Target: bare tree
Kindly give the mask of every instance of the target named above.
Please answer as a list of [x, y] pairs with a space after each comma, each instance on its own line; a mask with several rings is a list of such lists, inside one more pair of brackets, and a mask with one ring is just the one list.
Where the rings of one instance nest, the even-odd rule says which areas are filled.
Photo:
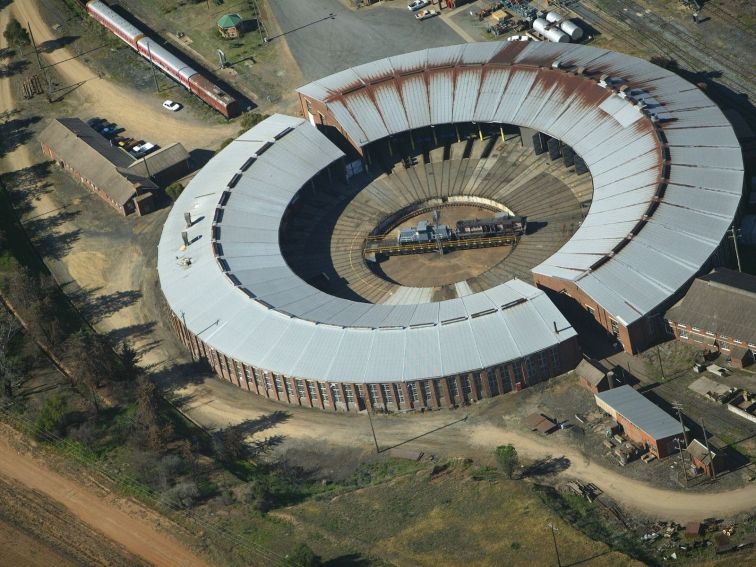
[[18, 359], [12, 356], [10, 351], [11, 343], [20, 331], [21, 327], [19, 323], [11, 313], [3, 308], [0, 308], [0, 387], [2, 391], [0, 395], [7, 398], [12, 398], [13, 394], [13, 388], [19, 377], [19, 366]]

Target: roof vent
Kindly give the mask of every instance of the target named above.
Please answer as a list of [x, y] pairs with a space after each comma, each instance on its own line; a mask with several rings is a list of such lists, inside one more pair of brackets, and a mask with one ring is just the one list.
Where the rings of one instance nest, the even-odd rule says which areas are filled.
[[186, 224], [186, 228], [190, 228], [192, 225], [191, 213], [189, 212], [185, 212], [184, 215], [184, 219]]
[[562, 64], [560, 60], [557, 60], [553, 62], [551, 66], [554, 69], [560, 69], [562, 66]]
[[279, 140], [295, 129], [292, 127], [288, 127], [276, 135], [274, 137], [275, 140]]
[[576, 75], [581, 76], [585, 74], [586, 72], [586, 68], [582, 66], [578, 66], [577, 68], [576, 66], [575, 73]]
[[181, 234], [182, 239], [184, 246], [189, 246], [190, 243], [189, 240], [187, 231], [182, 231]]

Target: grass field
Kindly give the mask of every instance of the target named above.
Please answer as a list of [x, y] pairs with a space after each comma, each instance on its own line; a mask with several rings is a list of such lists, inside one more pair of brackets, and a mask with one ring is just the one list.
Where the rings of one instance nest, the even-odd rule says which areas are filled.
[[561, 562], [565, 565], [596, 558], [597, 564], [624, 565], [641, 565], [628, 557], [613, 551], [604, 543], [591, 540], [552, 513], [527, 482], [499, 479], [495, 482], [473, 480], [472, 468], [467, 463], [453, 462], [447, 466], [429, 465], [385, 482], [332, 497], [311, 500], [282, 512], [281, 516], [313, 534], [307, 540], [317, 541], [325, 557], [335, 544], [344, 556], [350, 552], [400, 565], [456, 566], [461, 565], [548, 565], [557, 563], [548, 523], [555, 524]]

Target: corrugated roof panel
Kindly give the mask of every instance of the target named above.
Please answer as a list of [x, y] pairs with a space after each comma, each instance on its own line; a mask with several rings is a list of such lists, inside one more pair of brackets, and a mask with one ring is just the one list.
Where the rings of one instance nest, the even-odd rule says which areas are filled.
[[427, 55], [427, 49], [417, 51], [390, 57], [389, 61], [394, 70], [398, 73], [404, 73], [413, 72], [426, 67]]
[[327, 374], [333, 380], [359, 383], [364, 382], [365, 373], [370, 355], [373, 340], [376, 331], [352, 329], [348, 332], [344, 333], [337, 353], [327, 353], [332, 362]]
[[340, 101], [329, 102], [329, 109], [344, 131], [356, 144], [364, 144], [368, 142], [369, 138], [358, 123], [351, 114], [345, 105]]
[[463, 49], [460, 62], [463, 64], [481, 64], [486, 63], [500, 51], [504, 47], [501, 42], [480, 42], [478, 43], [469, 43], [462, 45]]
[[513, 118], [523, 101], [527, 96], [537, 76], [537, 70], [513, 69], [510, 75], [510, 79], [507, 84], [499, 106], [496, 111], [493, 121], [505, 123], [511, 122]]
[[469, 322], [465, 321], [461, 323], [439, 326], [439, 339], [443, 369], [444, 374], [448, 375], [470, 371], [482, 367], [476, 343]]
[[345, 333], [344, 329], [320, 325], [316, 327], [317, 331], [306, 345], [302, 345], [302, 353], [290, 370], [291, 375], [300, 378], [319, 380], [328, 375], [334, 357], [339, 350], [340, 343]]
[[493, 315], [480, 317], [470, 320], [470, 325], [476, 342], [480, 347], [481, 367], [488, 367], [500, 364], [502, 359], [512, 360], [520, 357], [521, 353], [510, 333], [507, 322], [498, 313]]
[[694, 190], [694, 188], [677, 186], [673, 184], [669, 184], [666, 189], [664, 195], [664, 202], [706, 214], [718, 215], [724, 218], [730, 218], [731, 211], [737, 207], [741, 197], [740, 195], [711, 190]]
[[676, 129], [664, 128], [664, 134], [668, 143], [672, 146], [686, 146], [700, 148], [704, 150], [711, 147], [724, 147], [741, 148], [732, 127], [728, 126], [722, 127], [712, 127], [692, 128]]
[[653, 439], [658, 440], [666, 439], [673, 436], [683, 434], [683, 429], [679, 422], [630, 386], [625, 385], [618, 388], [595, 394], [596, 397], [619, 413], [626, 419]]
[[368, 83], [383, 79], [394, 74], [394, 70], [389, 59], [380, 59], [351, 68], [355, 74], [361, 78], [363, 82]]
[[344, 102], [351, 113], [357, 121], [369, 140], [373, 141], [384, 137], [388, 135], [389, 131], [378, 109], [366, 90], [362, 90], [351, 94], [344, 98]]
[[427, 50], [426, 55], [426, 64], [428, 68], [437, 67], [444, 67], [456, 65], [459, 61], [465, 48], [464, 44], [462, 45], [455, 45]]
[[453, 122], [453, 116], [452, 109], [454, 97], [454, 91], [453, 72], [450, 70], [441, 70], [429, 76], [428, 91], [429, 95], [428, 102], [430, 106], [430, 118], [432, 124], [447, 124]]
[[437, 326], [430, 327], [411, 329], [406, 332], [405, 358], [403, 379], [408, 380], [432, 377], [438, 377], [443, 375], [443, 369], [441, 361], [441, 353]]
[[374, 86], [373, 93], [376, 103], [384, 122], [391, 134], [396, 134], [408, 130], [410, 127], [402, 99], [394, 82], [390, 81]]
[[669, 179], [672, 183], [694, 187], [700, 187], [722, 191], [728, 191], [739, 195], [742, 194], [743, 170], [705, 168], [701, 167], [692, 167], [672, 165], [670, 168]]
[[474, 113], [473, 120], [483, 122], [490, 121], [501, 99], [502, 92], [503, 92], [508, 79], [510, 70], [507, 68], [488, 68], [483, 72], [477, 104]]
[[404, 375], [403, 370], [405, 355], [405, 333], [401, 331], [383, 330], [373, 333], [373, 340], [369, 356], [367, 360], [366, 373], [363, 380], [370, 382], [395, 381]]
[[669, 150], [671, 162], [677, 165], [686, 165], [698, 167], [742, 170], [743, 163], [741, 150], [738, 148], [724, 148], [714, 147], [703, 150], [697, 147], [677, 146], [671, 146]]
[[468, 122], [473, 120], [480, 87], [481, 75], [481, 68], [473, 68], [471, 69], [463, 68], [457, 72], [454, 94], [454, 101], [452, 109], [452, 122]]
[[400, 83], [401, 94], [407, 114], [411, 128], [419, 128], [431, 124], [430, 109], [428, 102], [429, 98], [425, 75], [419, 74], [403, 79]]

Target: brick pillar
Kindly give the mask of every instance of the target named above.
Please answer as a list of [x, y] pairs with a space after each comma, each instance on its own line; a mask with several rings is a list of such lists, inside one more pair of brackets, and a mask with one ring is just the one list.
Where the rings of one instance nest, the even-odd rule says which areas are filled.
[[333, 392], [331, 388], [329, 383], [325, 383], [326, 390], [329, 402], [332, 409], [332, 410], [336, 411], [335, 401], [334, 399]]
[[523, 378], [523, 382], [526, 386], [530, 386], [531, 384], [529, 379], [529, 375], [527, 369], [527, 364], [525, 360], [523, 359], [521, 363], [522, 372]]
[[416, 402], [413, 402], [413, 407], [425, 407], [429, 405], [425, 400], [424, 393], [422, 387], [422, 382], [418, 380], [414, 381], [415, 391], [417, 395], [418, 399]]
[[470, 383], [472, 401], [478, 401], [481, 397], [480, 393], [477, 386], [474, 373], [470, 373], [467, 377]]
[[297, 380], [293, 377], [289, 377], [289, 383], [291, 387], [294, 397], [296, 401], [292, 402], [290, 398], [290, 403], [294, 403], [301, 406], [302, 405], [297, 385]]
[[516, 379], [513, 367], [514, 364], [517, 364], [517, 362], [506, 365], [509, 374], [511, 386], [511, 391], [516, 391]]
[[234, 380], [239, 388], [241, 388], [241, 382], [239, 376], [239, 368], [236, 361], [237, 360], [231, 359], [231, 364], [232, 362], [233, 368]]
[[315, 386], [315, 390], [317, 398], [318, 406], [319, 404], [320, 409], [325, 409], [325, 405], [322, 396], [320, 389], [319, 382], [316, 381], [314, 382]]
[[430, 403], [432, 407], [437, 409], [441, 407], [436, 393], [436, 387], [437, 381], [433, 379], [429, 379], [425, 381], [428, 383], [430, 391]]
[[504, 380], [503, 373], [506, 372], [506, 367], [503, 372], [501, 366], [497, 366], [494, 371], [497, 387], [499, 394], [502, 395], [506, 390], [504, 387]]
[[440, 386], [445, 398], [447, 401], [447, 407], [452, 407], [455, 403], [452, 398], [447, 379], [445, 378], [440, 378], [439, 381]]
[[402, 382], [397, 385], [398, 388], [401, 388], [405, 400], [403, 409], [414, 409], [414, 403], [410, 395], [406, 382]]
[[370, 395], [368, 384], [361, 384], [359, 387], [363, 390], [364, 396], [365, 407], [368, 411], [373, 409], [373, 404]]
[[483, 371], [480, 373], [482, 386], [482, 397], [488, 398], [492, 398], [492, 393], [490, 388], [489, 379], [489, 374], [493, 370], [489, 369]]
[[310, 393], [308, 381], [306, 380], [302, 380], [305, 390], [306, 399], [308, 403], [310, 408], [314, 407], [313, 400]]
[[378, 401], [378, 405], [385, 410], [386, 406], [386, 401], [383, 392], [382, 384], [377, 384], [376, 387]]
[[457, 386], [457, 391], [459, 395], [460, 403], [464, 403], [466, 400], [465, 392], [463, 386], [462, 379], [462, 375], [455, 375], [454, 379]]

